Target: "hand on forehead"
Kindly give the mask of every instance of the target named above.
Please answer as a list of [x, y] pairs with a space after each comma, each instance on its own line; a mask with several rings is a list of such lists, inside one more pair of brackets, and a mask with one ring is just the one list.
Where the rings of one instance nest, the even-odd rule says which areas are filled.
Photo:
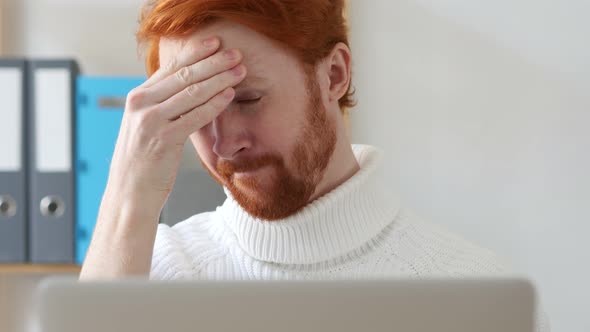
[[169, 54], [164, 58], [170, 58], [174, 56], [189, 56], [198, 48], [202, 47], [203, 43], [209, 41], [215, 41], [220, 44], [218, 51], [219, 52], [235, 49], [242, 55], [244, 65], [247, 65], [256, 58], [258, 54], [270, 51], [267, 40], [257, 33], [241, 25], [226, 21], [220, 21], [211, 24], [199, 30], [184, 38], [169, 40], [164, 41], [166, 44], [171, 43], [170, 47], [175, 54]]

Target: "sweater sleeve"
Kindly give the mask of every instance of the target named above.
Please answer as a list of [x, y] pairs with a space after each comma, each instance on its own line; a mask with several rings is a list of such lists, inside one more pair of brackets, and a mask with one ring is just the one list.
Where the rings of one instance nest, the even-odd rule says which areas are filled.
[[191, 261], [186, 252], [181, 238], [176, 230], [165, 224], [160, 224], [158, 227], [153, 253], [150, 276], [150, 280], [166, 280], [191, 279], [192, 275], [191, 271], [192, 269], [190, 261]]
[[[414, 214], [408, 215], [414, 222], [406, 235], [406, 241], [422, 244], [429, 243], [428, 249], [413, 250], [413, 252], [425, 252], [425, 257], [431, 257], [438, 262], [438, 266], [434, 273], [441, 273], [444, 275], [453, 275], [461, 277], [478, 276], [514, 276], [514, 270], [506, 260], [487, 249], [476, 245], [451, 232], [439, 226], [426, 222]], [[548, 316], [544, 310], [540, 300], [537, 300], [536, 306], [534, 327], [536, 332], [550, 332], [550, 326]], [[421, 266], [425, 266], [428, 264], [415, 264]], [[428, 273], [433, 273], [433, 271], [428, 271]]]

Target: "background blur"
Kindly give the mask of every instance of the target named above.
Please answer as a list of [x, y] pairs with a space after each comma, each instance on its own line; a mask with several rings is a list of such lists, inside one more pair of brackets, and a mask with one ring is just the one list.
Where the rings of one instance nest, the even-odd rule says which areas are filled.
[[542, 300], [552, 322], [553, 331], [590, 331], [590, 322], [585, 318], [590, 312], [590, 245], [587, 239], [590, 232], [590, 42], [590, 1], [514, 0], [475, 1], [471, 0], [427, 0], [353, 1], [350, 5], [355, 76], [359, 102], [352, 119], [353, 140], [379, 145], [386, 150], [391, 184], [399, 188], [407, 204], [429, 219], [441, 223], [509, 259], [516, 270], [531, 275], [540, 288]]
[[[389, 177], [387, 183], [400, 192], [407, 206], [423, 216], [495, 251], [513, 263], [515, 270], [531, 276], [539, 287], [542, 301], [550, 318], [553, 331], [590, 332], [590, 323], [585, 317], [590, 307], [590, 241], [585, 241], [590, 233], [590, 20], [590, 0], [496, 0], [492, 1], [454, 0], [350, 0], [351, 41], [354, 57], [354, 81], [359, 102], [351, 116], [353, 142], [377, 145], [385, 150]], [[69, 56], [77, 58], [85, 75], [144, 75], [143, 65], [138, 56], [134, 37], [141, 0], [3, 0], [0, 24], [0, 52], [4, 55], [35, 56]], [[187, 147], [179, 182], [171, 199], [167, 222], [174, 223], [193, 213], [194, 201], [199, 194], [194, 185], [203, 173], [192, 149]]]

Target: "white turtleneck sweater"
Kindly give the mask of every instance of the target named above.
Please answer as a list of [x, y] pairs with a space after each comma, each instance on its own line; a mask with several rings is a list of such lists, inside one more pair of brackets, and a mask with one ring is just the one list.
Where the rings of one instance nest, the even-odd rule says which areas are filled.
[[383, 169], [379, 167], [381, 163], [381, 151], [367, 145], [353, 145], [353, 150], [360, 167], [359, 171], [339, 187], [310, 203], [296, 214], [282, 220], [270, 222], [254, 218], [242, 209], [226, 189], [228, 198], [216, 211], [198, 214], [172, 227], [159, 225], [153, 255], [150, 279], [270, 280], [275, 279], [324, 279], [409, 276], [416, 277], [494, 275], [507, 273], [505, 266], [494, 254], [419, 218], [400, 206], [399, 199], [383, 185]]

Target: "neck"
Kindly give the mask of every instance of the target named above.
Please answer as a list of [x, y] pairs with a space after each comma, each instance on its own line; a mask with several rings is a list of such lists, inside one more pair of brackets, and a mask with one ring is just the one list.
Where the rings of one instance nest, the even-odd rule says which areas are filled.
[[[283, 264], [313, 264], [345, 255], [361, 247], [373, 239], [395, 220], [399, 210], [399, 199], [390, 193], [389, 188], [383, 186], [382, 167], [382, 154], [379, 150], [369, 146], [355, 145], [352, 150], [360, 169], [346, 182], [312, 202], [296, 213], [275, 222], [269, 222], [253, 217], [243, 210], [226, 189], [228, 198], [218, 210], [225, 223], [233, 232], [232, 241], [237, 241], [240, 248], [249, 256], [262, 261]], [[223, 232], [227, 229], [221, 226], [219, 232]]]
[[313, 201], [318, 198], [333, 190], [352, 177], [360, 168], [349, 141], [342, 126], [337, 126], [337, 141], [335, 149], [332, 155], [321, 180], [317, 186], [308, 203]]

